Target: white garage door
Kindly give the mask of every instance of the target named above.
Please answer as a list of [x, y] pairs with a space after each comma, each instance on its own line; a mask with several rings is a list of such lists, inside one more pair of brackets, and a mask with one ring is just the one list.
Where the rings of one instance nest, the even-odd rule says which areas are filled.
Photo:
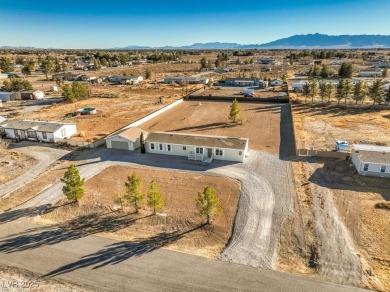
[[118, 141], [111, 141], [111, 147], [115, 149], [123, 149], [128, 150], [129, 148], [128, 142]]

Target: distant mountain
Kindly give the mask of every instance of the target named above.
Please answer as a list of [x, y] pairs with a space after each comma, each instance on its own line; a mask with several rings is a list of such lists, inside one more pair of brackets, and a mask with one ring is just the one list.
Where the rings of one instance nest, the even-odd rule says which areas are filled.
[[145, 50], [152, 49], [152, 47], [148, 46], [141, 46], [133, 45], [129, 45], [125, 47], [116, 47], [111, 49], [116, 50]]
[[0, 49], [7, 49], [5, 50], [14, 49], [36, 49], [35, 47], [25, 46], [0, 46]]
[[259, 44], [259, 48], [375, 48], [390, 48], [390, 36], [386, 35], [340, 35], [336, 36], [316, 33], [317, 34], [296, 35], [260, 45]]

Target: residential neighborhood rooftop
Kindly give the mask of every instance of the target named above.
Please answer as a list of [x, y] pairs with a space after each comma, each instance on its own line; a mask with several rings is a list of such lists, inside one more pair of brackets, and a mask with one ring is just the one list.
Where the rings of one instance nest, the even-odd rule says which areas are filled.
[[142, 130], [142, 129], [135, 127], [131, 127], [129, 128], [121, 129], [121, 130], [110, 135], [105, 139], [110, 138], [114, 136], [118, 136], [129, 140], [132, 142], [134, 142], [138, 139], [139, 139], [142, 132], [145, 134], [147, 134], [147, 132]]
[[185, 145], [189, 145], [220, 148], [231, 149], [237, 149], [244, 150], [247, 146], [248, 142], [248, 138], [232, 137], [219, 136], [201, 135], [197, 135], [185, 133], [163, 132], [153, 132], [155, 133], [150, 133], [146, 139], [146, 141], [151, 142], [169, 143], [174, 144]]
[[75, 125], [71, 123], [64, 123], [45, 121], [20, 120], [6, 120], [2, 122], [0, 122], [0, 127], [5, 128], [19, 129], [22, 130], [33, 129], [37, 131], [51, 132], [55, 131], [65, 125]]

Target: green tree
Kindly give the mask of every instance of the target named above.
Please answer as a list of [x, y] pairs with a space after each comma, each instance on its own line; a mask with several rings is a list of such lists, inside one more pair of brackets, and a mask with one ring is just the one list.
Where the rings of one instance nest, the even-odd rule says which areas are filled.
[[240, 107], [238, 102], [235, 98], [230, 106], [229, 120], [230, 119], [234, 121], [232, 122], [236, 122], [240, 115]]
[[141, 132], [140, 137], [140, 143], [141, 153], [145, 153], [146, 152], [145, 147], [145, 143], [144, 134], [145, 133]]
[[369, 95], [370, 97], [373, 101], [373, 105], [381, 103], [383, 100], [384, 95], [384, 91], [382, 85], [382, 80], [378, 79], [376, 81], [375, 79], [373, 83], [369, 88]]
[[343, 62], [339, 70], [339, 76], [342, 78], [352, 78], [353, 72], [353, 67], [351, 63], [349, 62]]
[[142, 206], [144, 198], [144, 195], [141, 190], [141, 180], [136, 173], [134, 171], [132, 175], [127, 177], [127, 181], [125, 182], [126, 192], [125, 198], [135, 209], [137, 213], [138, 213]]
[[326, 95], [327, 85], [325, 81], [321, 81], [319, 87], [319, 94], [321, 98], [322, 103]]
[[342, 90], [342, 95], [345, 101], [345, 105], [347, 102], [347, 100], [352, 92], [353, 89], [351, 81], [348, 79], [346, 79], [344, 83], [343, 92]]
[[326, 64], [322, 64], [322, 66], [320, 74], [321, 78], [328, 78], [329, 76], [330, 75], [328, 66]]
[[284, 74], [283, 73], [281, 80], [282, 78], [283, 83], [287, 83], [287, 76]]
[[328, 102], [330, 102], [334, 92], [334, 85], [332, 83], [328, 83], [327, 85], [326, 83], [326, 92], [325, 96], [327, 97]]
[[34, 67], [35, 63], [33, 59], [29, 59], [29, 60], [25, 62], [24, 66], [21, 71], [22, 71], [23, 74], [31, 74], [31, 73], [34, 69]]
[[303, 94], [305, 97], [305, 103], [307, 103], [307, 99], [310, 93], [310, 86], [309, 82], [306, 82], [303, 87], [302, 90], [303, 88]]
[[47, 80], [49, 80], [48, 75], [49, 74], [51, 74], [53, 72], [54, 66], [50, 58], [46, 58], [46, 59], [42, 61], [42, 67], [45, 73], [46, 79]]
[[2, 73], [11, 72], [13, 71], [13, 67], [11, 62], [9, 58], [5, 57], [2, 57], [0, 60], [0, 68]]
[[67, 84], [62, 87], [64, 99], [70, 102], [73, 102], [77, 100], [80, 100], [89, 98], [89, 92], [86, 84], [85, 84], [78, 82], [73, 82], [71, 86]]
[[123, 206], [125, 205], [126, 201], [125, 197], [125, 193], [121, 192], [118, 192], [114, 194], [113, 199], [113, 200], [115, 204], [119, 204], [120, 205], [122, 210], [123, 210]]
[[13, 78], [6, 79], [3, 83], [2, 90], [10, 92], [14, 92], [24, 90], [29, 90], [33, 89], [31, 83], [27, 80], [26, 79], [11, 77]]
[[145, 79], [150, 79], [152, 75], [152, 73], [150, 69], [148, 67], [145, 71]]
[[163, 198], [158, 188], [157, 183], [155, 180], [152, 180], [147, 195], [147, 205], [151, 208], [153, 208], [153, 213], [156, 214], [156, 210], [161, 210], [163, 207]]
[[313, 102], [314, 102], [314, 98], [318, 95], [318, 84], [317, 80], [314, 80], [309, 83], [309, 96], [311, 97], [312, 101]]
[[215, 67], [219, 68], [220, 66], [220, 61], [218, 57], [215, 61]]
[[339, 105], [341, 103], [339, 102], [343, 99], [345, 91], [345, 80], [343, 79], [341, 79], [338, 84], [336, 94], [336, 98], [338, 102]]
[[200, 61], [201, 67], [201, 69], [207, 68], [208, 62], [206, 58], [204, 57], [202, 57]]
[[365, 97], [367, 93], [367, 87], [365, 82], [361, 80], [359, 80], [359, 81], [355, 86], [353, 92], [353, 96], [356, 104], [360, 101], [362, 101], [363, 102]]
[[382, 77], [385, 78], [388, 76], [388, 71], [386, 67], [382, 72]]
[[216, 193], [214, 189], [209, 186], [206, 186], [203, 191], [204, 192], [199, 192], [196, 198], [195, 197], [196, 205], [196, 206], [201, 216], [206, 216], [206, 223], [209, 224], [214, 216], [218, 215], [222, 213], [222, 209], [220, 206], [219, 198], [216, 197]]
[[65, 173], [63, 178], [60, 180], [65, 184], [62, 189], [63, 193], [67, 198], [67, 199], [75, 202], [78, 203], [79, 199], [81, 199], [84, 194], [84, 187], [83, 189], [84, 181], [84, 177], [82, 180], [81, 178], [78, 170], [74, 164], [72, 164]]

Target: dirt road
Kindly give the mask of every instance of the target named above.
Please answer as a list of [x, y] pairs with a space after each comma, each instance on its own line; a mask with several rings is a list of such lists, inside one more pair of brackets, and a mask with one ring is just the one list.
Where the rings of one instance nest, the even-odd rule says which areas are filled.
[[0, 197], [6, 196], [8, 194], [16, 190], [34, 179], [39, 175], [44, 172], [54, 163], [61, 157], [70, 152], [67, 150], [52, 147], [51, 145], [44, 145], [32, 142], [24, 141], [17, 144], [12, 144], [10, 147], [13, 151], [17, 151], [32, 157], [38, 161], [34, 166], [24, 173], [18, 177], [8, 182], [1, 186], [0, 191]]

